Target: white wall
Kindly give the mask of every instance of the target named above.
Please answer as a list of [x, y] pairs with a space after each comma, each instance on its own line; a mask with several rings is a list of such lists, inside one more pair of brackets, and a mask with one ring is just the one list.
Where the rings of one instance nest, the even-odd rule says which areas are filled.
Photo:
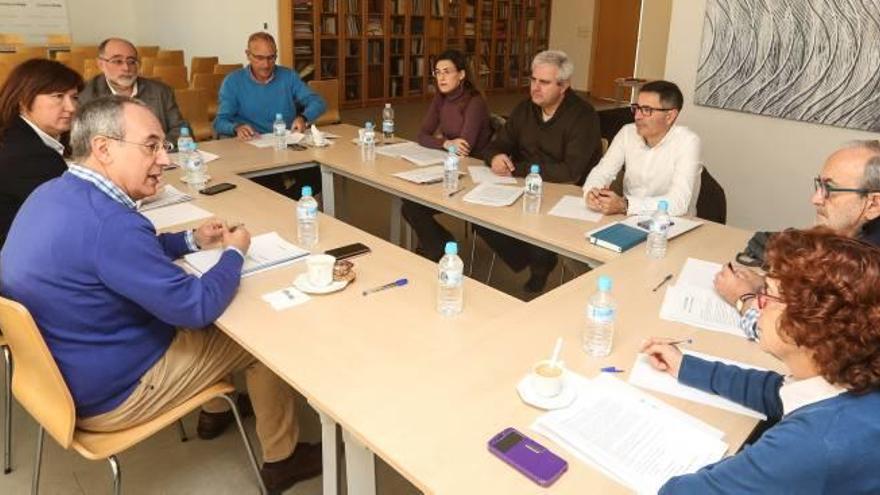
[[96, 44], [110, 36], [118, 36], [131, 39], [137, 43], [137, 31], [135, 27], [134, 3], [129, 1], [97, 0], [67, 0], [67, 5], [72, 39], [75, 44]]
[[811, 178], [816, 175], [827, 155], [845, 141], [856, 139], [878, 139], [877, 134], [784, 120], [744, 113], [694, 106], [693, 97], [706, 0], [674, 0], [666, 65], [666, 78], [679, 84], [685, 96], [685, 108], [680, 122], [696, 131], [702, 138], [704, 160], [713, 175], [725, 188], [728, 200], [728, 224], [751, 229], [778, 229], [789, 226], [807, 226], [813, 223], [814, 211], [809, 201], [812, 190]]
[[553, 0], [552, 4], [549, 48], [565, 51], [572, 59], [575, 65], [575, 70], [572, 80], [572, 86], [579, 90], [587, 90], [591, 63], [595, 0]]
[[641, 8], [641, 21], [636, 59], [635, 77], [650, 79], [660, 79], [664, 77], [668, 44], [669, 26], [673, 0], [643, 0]]

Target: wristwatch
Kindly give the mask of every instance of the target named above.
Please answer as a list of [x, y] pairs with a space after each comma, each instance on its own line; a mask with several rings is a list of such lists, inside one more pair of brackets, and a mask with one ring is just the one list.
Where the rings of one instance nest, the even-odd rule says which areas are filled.
[[735, 303], [735, 307], [737, 311], [741, 314], [743, 310], [745, 303], [752, 299], [756, 297], [756, 293], [745, 293], [738, 298]]

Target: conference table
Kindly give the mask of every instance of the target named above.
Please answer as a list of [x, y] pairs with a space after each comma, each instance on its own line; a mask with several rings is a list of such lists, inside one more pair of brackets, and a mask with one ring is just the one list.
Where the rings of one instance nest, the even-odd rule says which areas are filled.
[[[465, 282], [464, 313], [448, 319], [435, 311], [436, 264], [324, 213], [319, 216], [320, 240], [314, 252], [354, 242], [368, 244], [373, 253], [355, 259], [357, 278], [351, 287], [283, 311], [274, 311], [260, 296], [287, 287], [305, 268], [302, 262], [245, 278], [235, 299], [216, 325], [306, 397], [321, 417], [324, 446], [324, 494], [337, 493], [336, 426], [342, 427], [349, 494], [375, 494], [373, 455], [377, 455], [424, 493], [626, 493], [630, 491], [528, 427], [543, 412], [520, 401], [515, 387], [533, 363], [548, 356], [557, 337], [564, 338], [563, 358], [569, 370], [591, 379], [606, 364], [629, 370], [643, 338], [653, 335], [694, 338], [692, 349], [773, 369], [781, 366], [746, 339], [658, 319], [663, 291], [650, 291], [666, 274], [677, 274], [688, 257], [726, 263], [746, 241], [750, 233], [710, 222], [671, 241], [666, 258], [649, 261], [641, 245], [621, 255], [587, 244], [583, 233], [600, 224], [548, 216], [544, 213], [563, 195], [580, 193], [575, 186], [547, 184], [541, 215], [524, 215], [518, 202], [508, 209], [466, 204], [458, 197], [444, 198], [437, 185], [416, 186], [387, 175], [413, 167], [402, 160], [378, 156], [375, 161], [363, 163], [357, 146], [350, 143], [351, 126], [336, 126], [325, 129], [343, 137], [329, 147], [300, 151], [257, 148], [234, 139], [202, 143], [201, 148], [221, 156], [209, 165], [214, 182], [233, 182], [238, 188], [209, 198], [196, 194], [195, 204], [222, 218], [245, 223], [252, 234], [274, 231], [294, 243], [296, 239], [295, 202], [245, 178], [308, 166], [321, 166], [324, 177], [338, 175], [374, 186], [397, 197], [412, 200], [592, 264], [597, 268], [526, 304], [469, 278]], [[511, 425], [540, 441], [569, 462], [569, 471], [552, 486], [543, 490], [493, 456], [485, 447], [489, 438]], [[606, 359], [589, 358], [579, 347], [586, 303], [602, 274], [612, 276], [619, 313], [613, 351]], [[731, 452], [736, 451], [756, 423], [755, 419], [691, 402], [647, 392], [723, 431]], [[363, 297], [361, 290], [407, 276], [409, 285]], [[324, 210], [332, 214], [336, 191], [324, 180]], [[176, 184], [179, 171], [172, 171], [168, 180]]]

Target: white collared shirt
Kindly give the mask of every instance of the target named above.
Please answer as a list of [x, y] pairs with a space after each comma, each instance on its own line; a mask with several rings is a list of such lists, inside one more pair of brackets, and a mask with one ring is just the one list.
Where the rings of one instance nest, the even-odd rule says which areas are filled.
[[700, 138], [686, 127], [674, 125], [659, 143], [650, 148], [638, 133], [635, 124], [627, 124], [615, 136], [607, 152], [590, 173], [583, 187], [585, 195], [592, 188], [606, 188], [613, 182], [622, 167], [626, 165], [623, 190], [629, 204], [627, 214], [632, 215], [655, 211], [659, 200], [666, 199], [669, 204], [669, 215], [676, 216], [696, 214], [696, 201], [699, 193], [702, 164], [700, 158]]
[[787, 415], [800, 408], [818, 402], [835, 397], [847, 391], [846, 389], [830, 383], [821, 376], [816, 376], [811, 378], [802, 380], [796, 380], [790, 377], [786, 377], [784, 384], [780, 387], [779, 392], [783, 407], [783, 414]]
[[51, 136], [46, 133], [23, 115], [19, 115], [37, 134], [44, 143], [47, 146], [53, 149], [63, 156], [65, 148], [58, 140]]
[[[136, 78], [134, 83], [133, 83], [131, 96], [132, 98], [136, 97], [138, 92], [138, 87], [137, 80]], [[106, 79], [106, 75], [105, 77], [105, 81], [110, 91], [113, 95], [117, 95], [118, 93], [114, 88], [110, 82], [110, 81]]]

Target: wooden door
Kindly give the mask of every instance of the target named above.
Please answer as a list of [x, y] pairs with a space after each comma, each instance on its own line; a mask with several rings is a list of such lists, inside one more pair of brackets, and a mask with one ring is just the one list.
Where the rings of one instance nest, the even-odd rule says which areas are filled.
[[[621, 77], [632, 77], [634, 72], [641, 2], [640, 0], [598, 0], [596, 6], [596, 31], [592, 60], [592, 73], [590, 91], [592, 96], [600, 98], [615, 98], [614, 80]], [[624, 98], [630, 96], [625, 93]]]

